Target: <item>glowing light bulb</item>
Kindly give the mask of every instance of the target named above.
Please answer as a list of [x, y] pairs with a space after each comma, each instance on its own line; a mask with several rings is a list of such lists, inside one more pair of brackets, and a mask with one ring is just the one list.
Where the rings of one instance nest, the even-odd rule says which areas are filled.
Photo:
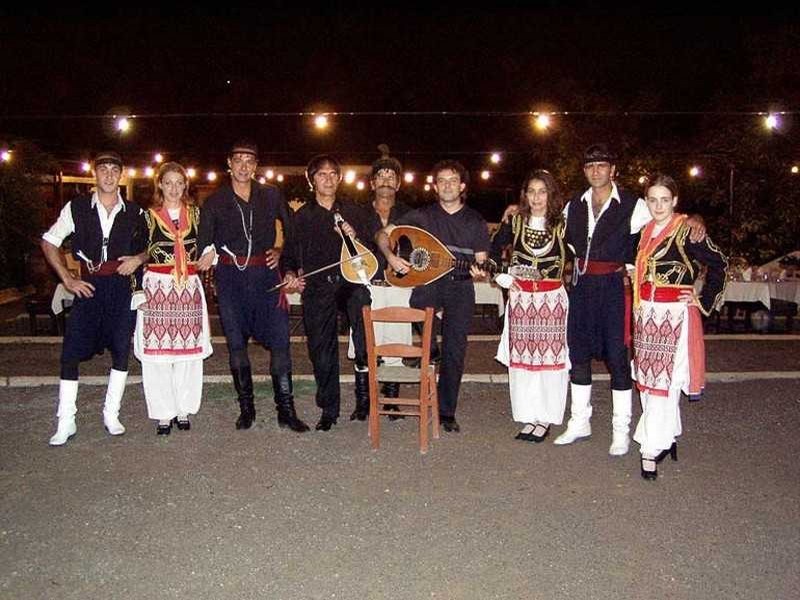
[[131, 123], [129, 119], [125, 117], [120, 117], [122, 118], [117, 119], [115, 126], [118, 131], [122, 133], [127, 133], [131, 127]]
[[213, 182], [216, 181], [217, 177], [217, 175], [214, 171], [210, 171], [207, 175], [207, 179], [209, 182]]
[[488, 180], [491, 176], [491, 175], [490, 171], [486, 170], [483, 170], [480, 175], [480, 177], [484, 180]]
[[192, 167], [191, 167], [187, 169], [187, 174], [189, 178], [193, 178], [196, 177], [196, 169]]
[[496, 153], [492, 153], [490, 157], [490, 161], [494, 164], [499, 164], [501, 161], [501, 156], [499, 153], [495, 152]]
[[534, 122], [534, 126], [538, 131], [543, 132], [547, 130], [551, 125], [551, 119], [549, 115], [545, 114], [540, 114], [536, 116]]
[[359, 190], [363, 190], [365, 187], [365, 185], [363, 181], [358, 181], [356, 184], [356, 188]]
[[691, 166], [689, 170], [689, 175], [692, 177], [699, 177], [701, 174], [701, 170], [699, 166]]
[[314, 122], [315, 127], [319, 130], [323, 130], [327, 129], [329, 125], [329, 121], [327, 115], [319, 115], [315, 117]]
[[772, 130], [779, 128], [779, 118], [775, 115], [771, 114], [764, 117], [764, 124], [767, 129]]
[[414, 180], [415, 176], [413, 172], [406, 172], [404, 175], [404, 181], [408, 183], [412, 183]]
[[353, 184], [356, 178], [356, 172], [353, 170], [349, 170], [345, 172], [344, 180], [346, 184]]

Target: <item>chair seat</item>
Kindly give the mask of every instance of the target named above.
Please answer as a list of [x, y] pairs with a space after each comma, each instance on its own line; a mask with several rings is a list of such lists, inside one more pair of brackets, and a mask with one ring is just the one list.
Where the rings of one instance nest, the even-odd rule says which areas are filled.
[[[420, 379], [420, 368], [416, 368], [405, 366], [400, 366], [380, 365], [377, 370], [377, 380], [383, 382], [392, 382], [413, 384], [414, 383], [419, 383]], [[433, 369], [432, 364], [429, 369]]]

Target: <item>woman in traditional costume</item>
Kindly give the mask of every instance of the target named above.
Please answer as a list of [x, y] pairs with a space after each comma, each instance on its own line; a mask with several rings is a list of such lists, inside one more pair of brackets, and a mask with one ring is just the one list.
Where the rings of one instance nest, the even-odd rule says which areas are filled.
[[504, 319], [504, 326], [496, 358], [509, 368], [509, 386], [513, 420], [525, 424], [515, 438], [525, 441], [542, 442], [548, 434], [551, 424], [560, 424], [563, 419], [569, 382], [569, 352], [566, 340], [568, 308], [568, 297], [562, 281], [566, 255], [564, 239], [563, 198], [555, 178], [547, 170], [535, 170], [526, 177], [521, 188], [518, 212], [508, 222], [503, 223], [493, 239], [492, 254], [496, 262], [504, 248], [510, 246], [510, 267], [508, 273], [497, 276], [495, 282], [508, 290], [508, 302]]
[[[690, 400], [699, 400], [705, 384], [705, 355], [701, 315], [708, 316], [715, 308], [724, 290], [727, 259], [707, 236], [700, 242], [691, 243], [685, 215], [674, 212], [678, 199], [678, 189], [673, 178], [659, 173], [646, 183], [645, 200], [653, 219], [642, 231], [636, 261], [633, 284], [634, 290], [634, 371], [643, 411], [633, 438], [641, 447], [641, 476], [651, 481], [657, 478], [657, 464], [668, 455], [677, 460], [676, 437], [682, 433], [679, 404], [682, 390]], [[705, 283], [700, 294], [695, 291], [694, 285], [702, 266], [706, 269]]]
[[203, 360], [212, 353], [207, 305], [201, 280], [195, 269], [200, 212], [188, 195], [188, 176], [181, 164], [170, 162], [162, 165], [155, 176], [155, 192], [152, 206], [145, 215], [149, 233], [148, 262], [143, 280], [145, 302], [139, 307], [134, 338], [134, 353], [142, 364], [143, 384], [149, 417], [158, 421], [157, 430], [158, 435], [169, 435], [174, 422], [181, 431], [190, 429], [189, 415], [198, 413], [201, 401], [203, 378]]

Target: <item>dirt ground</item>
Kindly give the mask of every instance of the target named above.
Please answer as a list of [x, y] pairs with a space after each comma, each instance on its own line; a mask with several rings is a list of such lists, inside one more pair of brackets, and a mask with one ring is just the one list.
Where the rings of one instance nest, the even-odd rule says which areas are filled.
[[[257, 424], [251, 431], [235, 431], [236, 410], [224, 343], [215, 343], [215, 353], [205, 364], [205, 374], [222, 376], [225, 383], [205, 386], [203, 405], [190, 430], [157, 437], [138, 383], [127, 386], [121, 417], [127, 428], [125, 436], [110, 437], [101, 426], [102, 386], [80, 386], [77, 435], [60, 449], [46, 445], [55, 425], [56, 386], [20, 387], [24, 376], [57, 377], [60, 340], [0, 341], [0, 599], [172, 598], [369, 599], [666, 598], [675, 599], [800, 598], [800, 391], [800, 338], [765, 336], [744, 339], [722, 336], [707, 340], [709, 373], [745, 373], [745, 381], [724, 384], [712, 379], [703, 402], [682, 405], [684, 432], [679, 442], [678, 462], [664, 460], [655, 483], [640, 478], [637, 445], [624, 458], [610, 458], [610, 394], [607, 380], [596, 383], [592, 439], [562, 448], [551, 444], [560, 427], [541, 445], [516, 440], [505, 384], [463, 383], [458, 412], [463, 432], [435, 439], [427, 456], [417, 452], [416, 420], [383, 421], [380, 450], [372, 451], [364, 422], [351, 422], [352, 384], [343, 384], [342, 418], [332, 431], [298, 434], [276, 427], [269, 385], [257, 384]], [[313, 426], [318, 417], [305, 343], [292, 343], [298, 413]], [[496, 339], [469, 342], [466, 375], [505, 373], [494, 359]], [[111, 362], [107, 354], [81, 366], [81, 376], [106, 374]], [[250, 358], [261, 376], [267, 372], [268, 353], [252, 345]], [[353, 372], [341, 345], [342, 374]], [[480, 318], [478, 332], [490, 334], [492, 324]], [[131, 359], [131, 374], [140, 373], [138, 363]]]
[[[610, 426], [608, 383], [598, 384], [591, 440], [565, 447], [516, 441], [505, 385], [464, 383], [459, 408], [461, 434], [442, 434], [424, 457], [417, 452], [414, 421], [383, 422], [381, 449], [371, 451], [364, 423], [343, 419], [329, 432], [292, 433], [276, 427], [267, 385], [257, 389], [258, 424], [244, 433], [233, 428], [236, 412], [229, 385], [207, 385], [204, 403], [190, 431], [157, 437], [146, 413], [140, 386], [128, 386], [123, 409], [124, 437], [108, 437], [101, 425], [102, 386], [81, 387], [77, 436], [61, 449], [46, 445], [53, 428], [55, 386], [0, 389], [0, 598], [511, 598], [796, 598], [800, 592], [800, 462], [800, 409], [797, 382], [765, 381], [711, 385], [703, 402], [684, 406], [678, 462], [664, 461], [657, 482], [641, 480], [635, 446], [625, 458], [609, 458]], [[311, 382], [297, 385], [299, 413], [313, 424], [317, 417]], [[345, 385], [343, 413], [352, 409], [352, 387]]]

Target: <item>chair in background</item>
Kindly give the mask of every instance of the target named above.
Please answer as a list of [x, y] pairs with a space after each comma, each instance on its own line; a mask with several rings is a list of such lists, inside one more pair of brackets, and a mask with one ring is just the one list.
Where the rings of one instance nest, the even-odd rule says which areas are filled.
[[[428, 428], [431, 424], [433, 438], [439, 439], [439, 412], [436, 382], [436, 366], [430, 363], [430, 348], [433, 326], [433, 309], [429, 307], [425, 310], [403, 307], [389, 307], [376, 309], [366, 306], [363, 310], [365, 334], [368, 356], [370, 405], [369, 420], [369, 433], [373, 449], [378, 449], [380, 444], [380, 416], [391, 416], [419, 417], [419, 448], [421, 453], [427, 453], [429, 442]], [[376, 345], [374, 323], [423, 323], [423, 331], [420, 345], [413, 344], [391, 343]], [[398, 382], [402, 384], [417, 384], [420, 392], [416, 398], [403, 397], [389, 398], [381, 395], [380, 382]], [[420, 367], [379, 365], [379, 358], [420, 358]], [[388, 410], [385, 405], [394, 405], [401, 410]]]

